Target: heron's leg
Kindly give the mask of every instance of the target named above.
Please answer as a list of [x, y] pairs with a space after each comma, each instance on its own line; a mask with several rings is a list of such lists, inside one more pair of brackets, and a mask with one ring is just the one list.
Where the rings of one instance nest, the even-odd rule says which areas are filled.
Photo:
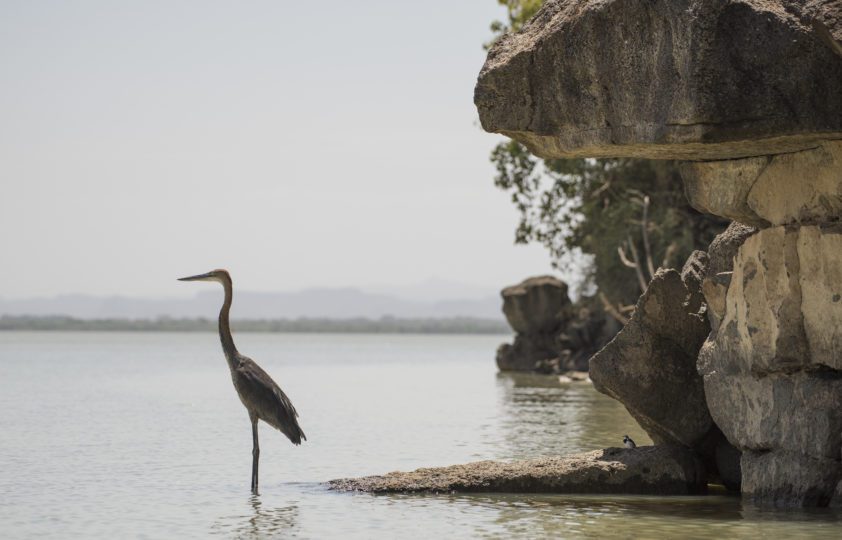
[[253, 440], [253, 459], [252, 472], [251, 489], [253, 494], [258, 494], [258, 465], [260, 452], [258, 438], [258, 418], [255, 416], [251, 416]]

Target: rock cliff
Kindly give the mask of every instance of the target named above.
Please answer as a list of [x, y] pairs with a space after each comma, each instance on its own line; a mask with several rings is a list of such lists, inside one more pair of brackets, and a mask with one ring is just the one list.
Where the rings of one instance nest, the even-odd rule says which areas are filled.
[[[653, 362], [628, 371], [631, 386], [650, 389], [662, 397], [661, 407], [679, 406], [671, 373], [683, 370], [691, 402], [703, 398], [712, 422], [740, 452], [743, 496], [759, 503], [794, 506], [838, 505], [842, 475], [842, 183], [842, 4], [837, 0], [550, 0], [520, 32], [504, 37], [493, 46], [474, 90], [483, 128], [515, 138], [541, 157], [633, 157], [686, 160], [682, 172], [688, 197], [697, 209], [741, 222], [710, 248], [710, 262], [700, 284], [710, 331], [697, 357], [697, 379], [692, 378], [693, 349], [699, 341], [683, 322], [693, 315], [688, 279], [663, 271], [640, 301], [631, 325], [601, 355], [612, 362], [596, 360], [595, 383], [622, 401], [657, 438], [692, 446], [708, 421], [698, 405], [687, 423], [675, 423], [640, 395], [608, 382], [619, 364], [650, 355]], [[687, 276], [697, 288], [700, 273]]]

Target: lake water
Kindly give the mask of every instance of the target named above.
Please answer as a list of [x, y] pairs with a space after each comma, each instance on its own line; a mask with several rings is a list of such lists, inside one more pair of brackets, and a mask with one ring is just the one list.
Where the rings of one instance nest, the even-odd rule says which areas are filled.
[[487, 459], [512, 459], [577, 452], [619, 445], [626, 432], [643, 445], [649, 441], [619, 404], [595, 392], [589, 383], [560, 384], [552, 377], [498, 375], [492, 358], [502, 336], [447, 336], [240, 334], [235, 338], [241, 351], [261, 363], [294, 400], [309, 440], [297, 448], [264, 423], [261, 428], [260, 496], [250, 495], [251, 437], [249, 420], [235, 393], [215, 334], [91, 333], [0, 333], [0, 538], [254, 538], [411, 538], [506, 537], [735, 538], [842, 537], [842, 517], [838, 511], [761, 511], [741, 504], [739, 498], [725, 495], [674, 498], [501, 495], [380, 496], [328, 492], [322, 483], [328, 479]]

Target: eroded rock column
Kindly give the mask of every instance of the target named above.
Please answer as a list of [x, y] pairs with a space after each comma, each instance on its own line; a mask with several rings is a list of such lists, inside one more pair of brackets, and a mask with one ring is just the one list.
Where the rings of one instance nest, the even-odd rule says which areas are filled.
[[742, 451], [742, 490], [746, 495], [764, 503], [803, 506], [829, 505], [842, 478], [842, 222], [842, 142], [827, 142], [814, 149], [775, 156], [685, 164], [683, 173], [691, 202], [700, 209], [761, 227], [759, 231], [745, 240], [734, 258], [733, 272], [709, 276], [703, 286], [713, 331], [701, 349], [698, 363], [711, 416], [729, 440]]
[[570, 300], [568, 296], [568, 288], [565, 283], [551, 276], [540, 276], [527, 279], [519, 284], [505, 288], [501, 293], [503, 301], [503, 311], [509, 324], [516, 333], [514, 344], [503, 343], [497, 350], [497, 364], [502, 371], [535, 371], [541, 363], [558, 357], [557, 336], [561, 328], [571, 317]]

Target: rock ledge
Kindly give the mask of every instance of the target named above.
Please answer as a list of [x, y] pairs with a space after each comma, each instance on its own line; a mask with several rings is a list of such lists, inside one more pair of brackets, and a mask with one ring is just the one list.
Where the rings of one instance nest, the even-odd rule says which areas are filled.
[[594, 494], [688, 495], [706, 493], [705, 470], [694, 453], [682, 447], [662, 445], [631, 449], [613, 448], [559, 457], [548, 457], [516, 462], [484, 461], [446, 467], [424, 468], [409, 472], [394, 472], [380, 476], [331, 480], [328, 485], [329, 489], [340, 491], [356, 491], [374, 493], [430, 493], [475, 492]]

